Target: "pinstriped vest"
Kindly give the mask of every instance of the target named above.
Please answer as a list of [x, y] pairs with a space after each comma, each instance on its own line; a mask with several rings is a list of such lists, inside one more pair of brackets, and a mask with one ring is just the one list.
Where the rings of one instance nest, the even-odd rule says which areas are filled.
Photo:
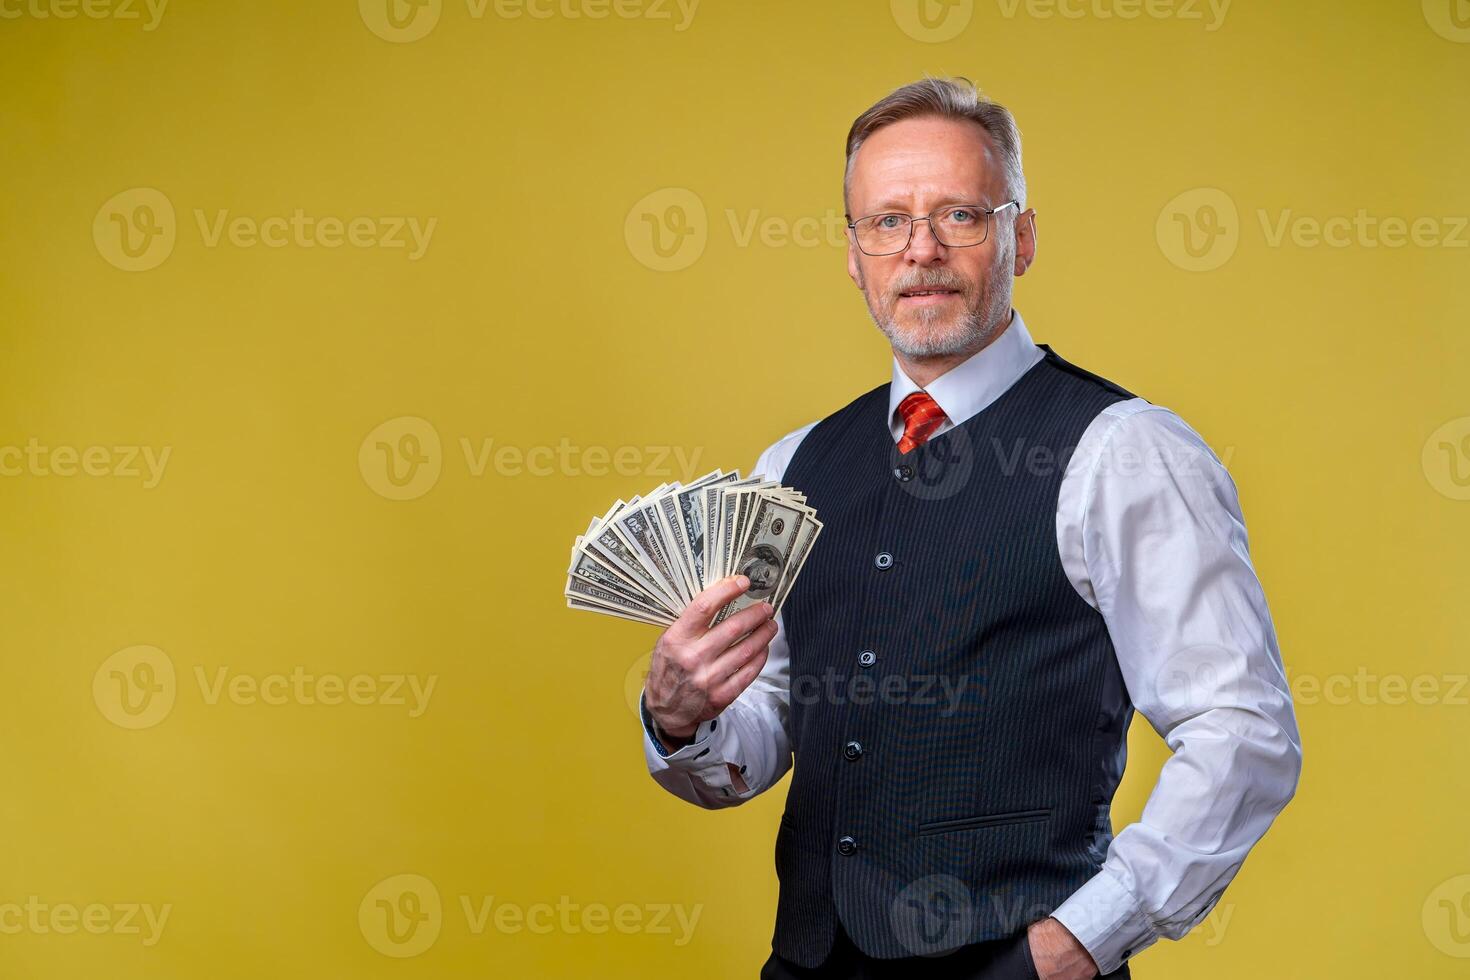
[[1011, 935], [1049, 913], [1099, 869], [1111, 841], [1109, 806], [1122, 773], [1127, 725], [1132, 713], [1105, 622], [1071, 585], [1059, 560], [1056, 527], [1059, 490], [1068, 459], [1089, 423], [1108, 405], [1133, 396], [1117, 385], [1074, 367], [1040, 344], [1045, 355], [986, 409], [907, 454], [899, 455], [887, 425], [889, 385], [879, 386], [822, 421], [805, 435], [782, 481], [806, 494], [825, 527], [782, 611], [791, 651], [791, 731], [796, 763], [774, 855], [780, 888], [772, 949], [782, 958], [812, 968], [829, 955], [838, 918], [861, 951], [885, 959], [942, 953], [971, 943]]

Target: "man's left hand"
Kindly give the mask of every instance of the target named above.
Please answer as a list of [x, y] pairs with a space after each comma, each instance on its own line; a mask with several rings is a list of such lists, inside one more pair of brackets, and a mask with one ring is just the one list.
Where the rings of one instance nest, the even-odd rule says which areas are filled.
[[1097, 967], [1086, 949], [1060, 921], [1050, 917], [1031, 924], [1027, 931], [1027, 940], [1038, 975], [1043, 980], [1088, 980], [1098, 975]]

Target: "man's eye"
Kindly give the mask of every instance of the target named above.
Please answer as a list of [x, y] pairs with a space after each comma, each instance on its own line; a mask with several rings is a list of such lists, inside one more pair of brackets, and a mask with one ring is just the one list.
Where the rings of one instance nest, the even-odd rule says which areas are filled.
[[886, 214], [878, 217], [875, 222], [875, 227], [884, 230], [893, 230], [900, 226], [902, 216], [895, 214]]
[[949, 220], [955, 223], [972, 223], [976, 220], [978, 216], [974, 210], [967, 208], [953, 210], [949, 214]]

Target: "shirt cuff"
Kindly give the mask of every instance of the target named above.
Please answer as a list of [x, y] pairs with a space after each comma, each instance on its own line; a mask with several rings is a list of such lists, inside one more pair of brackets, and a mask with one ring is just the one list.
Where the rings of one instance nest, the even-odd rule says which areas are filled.
[[716, 727], [717, 719], [712, 719], [698, 724], [691, 743], [671, 752], [658, 740], [653, 722], [644, 702], [644, 694], [640, 692], [639, 711], [646, 737], [660, 758], [671, 764], [699, 760], [703, 763], [712, 746], [705, 744]]
[[1071, 895], [1052, 915], [1066, 927], [1089, 952], [1097, 966], [1099, 974], [1108, 974], [1118, 969], [1122, 963], [1157, 941], [1160, 937], [1151, 920], [1128, 889], [1111, 873], [1103, 869]]

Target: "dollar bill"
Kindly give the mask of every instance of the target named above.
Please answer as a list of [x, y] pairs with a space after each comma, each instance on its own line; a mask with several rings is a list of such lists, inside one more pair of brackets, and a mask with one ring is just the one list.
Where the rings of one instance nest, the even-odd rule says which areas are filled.
[[779, 611], [822, 527], [803, 494], [774, 481], [717, 470], [687, 484], [661, 484], [643, 495], [615, 502], [601, 517], [594, 517], [573, 543], [565, 592], [567, 607], [665, 627], [674, 622], [695, 596], [723, 577], [740, 574], [750, 578], [749, 588], [714, 614], [710, 626], [759, 601], [769, 601]]
[[801, 511], [775, 497], [753, 493], [747, 495], [746, 509], [750, 512], [745, 533], [733, 553], [732, 573], [747, 576], [750, 585], [744, 592], [719, 610], [710, 625], [717, 624], [742, 609], [768, 599], [773, 601], [794, 553], [800, 527], [804, 516]]

